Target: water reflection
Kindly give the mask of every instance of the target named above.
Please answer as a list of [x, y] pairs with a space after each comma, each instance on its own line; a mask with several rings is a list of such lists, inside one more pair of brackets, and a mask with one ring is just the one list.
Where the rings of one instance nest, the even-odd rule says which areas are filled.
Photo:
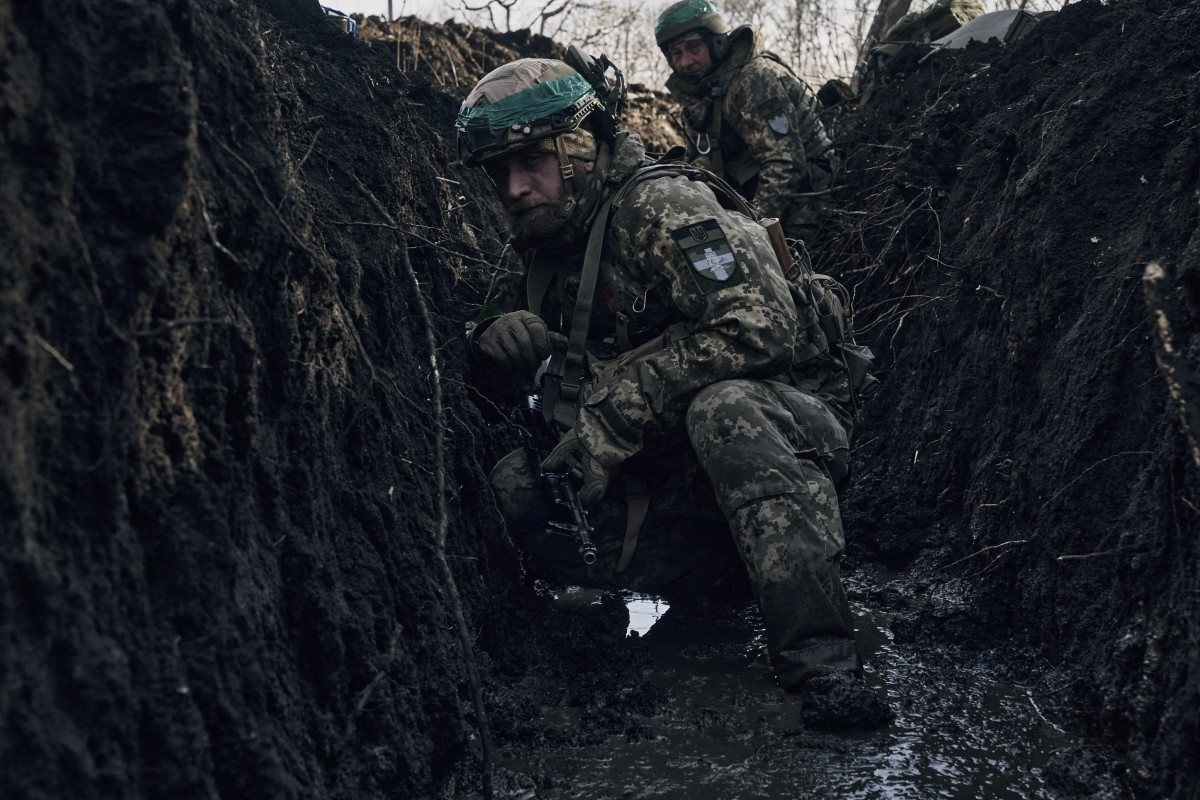
[[631, 593], [626, 599], [626, 603], [629, 613], [629, 626], [627, 630], [627, 635], [635, 632], [639, 635], [645, 635], [650, 629], [665, 613], [669, 607], [666, 601], [654, 596]]

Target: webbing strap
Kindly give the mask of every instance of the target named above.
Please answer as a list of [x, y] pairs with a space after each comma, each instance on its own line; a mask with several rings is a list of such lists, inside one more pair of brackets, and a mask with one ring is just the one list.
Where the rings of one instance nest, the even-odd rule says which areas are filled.
[[621, 554], [615, 572], [623, 572], [629, 565], [635, 552], [641, 528], [647, 515], [650, 503], [650, 496], [647, 485], [639, 479], [625, 475], [627, 506], [627, 520], [625, 536], [623, 541]]
[[613, 200], [610, 196], [601, 206], [592, 225], [582, 267], [580, 283], [571, 322], [568, 344], [561, 379], [553, 409], [553, 418], [568, 428], [573, 427], [577, 416], [578, 402], [586, 367], [586, 344], [605, 233]]
[[[528, 309], [535, 314], [539, 314], [546, 294], [557, 272], [558, 263], [548, 259], [538, 260], [536, 249], [532, 255], [532, 259], [526, 282], [526, 292]], [[547, 375], [555, 380], [545, 380], [542, 407], [542, 414], [548, 420], [554, 419], [554, 409], [557, 404], [559, 380], [563, 370], [563, 352], [555, 348], [545, 371]]]
[[535, 249], [532, 256], [530, 269], [527, 276], [526, 286], [527, 302], [528, 309], [536, 315], [540, 313], [541, 305], [557, 271], [557, 263], [549, 260], [539, 260]]
[[721, 141], [721, 133], [723, 110], [723, 98], [725, 91], [725, 87], [718, 85], [713, 87], [712, 96], [715, 101], [714, 115], [709, 129], [711, 138], [715, 140], [711, 147], [711, 153], [712, 171], [719, 176], [723, 175], [724, 168]]

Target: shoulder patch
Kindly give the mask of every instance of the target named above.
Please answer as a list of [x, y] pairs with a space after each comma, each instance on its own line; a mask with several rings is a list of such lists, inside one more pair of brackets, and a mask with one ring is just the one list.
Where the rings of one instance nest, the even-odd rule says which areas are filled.
[[781, 136], [786, 135], [790, 129], [790, 122], [782, 101], [779, 97], [772, 96], [758, 104], [758, 111], [767, 121], [768, 126], [772, 131]]
[[691, 267], [693, 276], [699, 288], [704, 294], [740, 284], [744, 278], [741, 268], [723, 231], [715, 219], [708, 219], [671, 232], [672, 238]]

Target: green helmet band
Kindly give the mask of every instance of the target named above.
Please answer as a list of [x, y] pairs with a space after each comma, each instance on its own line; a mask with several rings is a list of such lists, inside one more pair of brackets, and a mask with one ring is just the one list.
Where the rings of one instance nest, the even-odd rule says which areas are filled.
[[483, 160], [525, 147], [539, 140], [575, 130], [593, 112], [603, 105], [587, 80], [576, 72], [530, 86], [489, 104], [484, 103], [469, 107], [464, 103], [454, 123], [459, 133], [460, 154], [467, 165], [474, 165]]
[[496, 132], [512, 127], [525, 125], [551, 116], [567, 107], [572, 106], [586, 94], [594, 95], [594, 91], [583, 77], [576, 73], [535, 85], [508, 96], [492, 104], [461, 108], [455, 123], [456, 129], [465, 133], [486, 129]]

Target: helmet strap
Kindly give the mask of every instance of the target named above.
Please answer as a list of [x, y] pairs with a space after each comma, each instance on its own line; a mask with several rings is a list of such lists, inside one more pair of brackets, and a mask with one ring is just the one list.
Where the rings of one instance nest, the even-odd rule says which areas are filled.
[[560, 172], [564, 185], [566, 187], [573, 177], [575, 172], [573, 164], [570, 161], [562, 135], [554, 136], [554, 144], [558, 159]]
[[598, 206], [598, 202], [606, 187], [609, 167], [612, 155], [611, 143], [599, 139], [596, 157], [592, 171], [578, 176], [572, 187], [571, 193], [580, 207], [576, 222], [583, 227], [589, 225], [591, 217]]
[[590, 171], [572, 169], [572, 179], [564, 181], [566, 199], [562, 209], [567, 219], [561, 234], [554, 243], [542, 243], [539, 247], [547, 252], [553, 252], [557, 249], [571, 249], [587, 236], [593, 216], [608, 185], [608, 170], [612, 157], [612, 146], [607, 140], [598, 140], [594, 168]]

